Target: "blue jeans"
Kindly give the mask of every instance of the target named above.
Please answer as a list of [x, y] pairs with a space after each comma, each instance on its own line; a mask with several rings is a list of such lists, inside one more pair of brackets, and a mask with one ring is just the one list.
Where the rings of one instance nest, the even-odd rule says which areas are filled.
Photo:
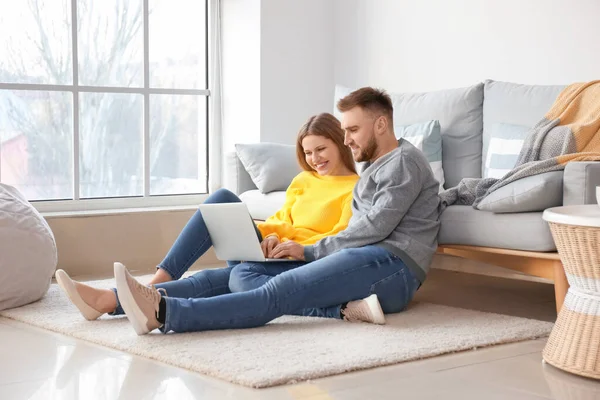
[[[208, 231], [200, 210], [197, 210], [188, 222], [163, 260], [157, 267], [167, 272], [174, 280], [178, 280], [212, 245]], [[229, 293], [228, 285], [230, 268], [200, 271], [198, 279], [185, 282], [192, 286], [187, 292], [194, 293], [198, 296], [206, 297]], [[238, 196], [226, 189], [218, 189], [205, 200], [204, 204], [241, 202]], [[117, 300], [117, 307], [111, 315], [120, 315], [124, 313], [119, 301], [117, 291], [113, 287]], [[172, 288], [168, 294], [173, 295], [178, 291]], [[256, 229], [259, 240], [262, 240], [260, 232]], [[163, 287], [167, 284], [157, 284], [157, 288]]]
[[[228, 267], [216, 269], [203, 270], [185, 279], [179, 280], [195, 261], [213, 245], [201, 213], [198, 209], [188, 222], [180, 234], [164, 259], [158, 266], [170, 275], [175, 281], [158, 284], [154, 287], [165, 289], [169, 297], [184, 298], [200, 298], [216, 296], [231, 293], [229, 286], [231, 270], [237, 265], [259, 267], [261, 263], [242, 264], [238, 261], [228, 261]], [[283, 271], [306, 264], [302, 262], [284, 262], [281, 268], [271, 269], [261, 277], [247, 275], [247, 282], [243, 282], [244, 278], [240, 274], [235, 280], [235, 291], [256, 289], [261, 286], [274, 276], [273, 271]], [[237, 195], [225, 189], [219, 189], [208, 197], [205, 203], [225, 203], [242, 202]], [[336, 313], [336, 308], [299, 310], [295, 311], [295, 315], [331, 317]], [[119, 315], [124, 314], [115, 288], [113, 288], [117, 302], [117, 307], [110, 315]], [[255, 226], [258, 239], [262, 242], [262, 236]], [[337, 312], [339, 318], [339, 306]]]
[[[245, 262], [234, 265], [231, 271], [229, 279], [229, 290], [234, 293], [249, 291], [256, 289], [264, 285], [270, 280], [276, 276], [288, 271], [307, 265], [303, 260], [296, 262], [271, 262], [267, 263], [257, 262]], [[340, 311], [341, 304], [335, 306], [311, 308], [302, 308], [287, 313], [293, 315], [329, 318], [341, 318]]]
[[[238, 281], [249, 274], [260, 283], [264, 278], [261, 272], [280, 273], [267, 277], [266, 282], [257, 288], [243, 292], [223, 294], [207, 298], [191, 298], [177, 288], [179, 297], [172, 297], [170, 292], [164, 297], [166, 304], [166, 314], [165, 323], [161, 331], [185, 332], [221, 329], [249, 328], [261, 326], [282, 315], [295, 313], [299, 310], [325, 308], [339, 317], [340, 304], [377, 294], [384, 313], [400, 312], [409, 304], [420, 284], [405, 264], [396, 256], [381, 247], [373, 246], [366, 246], [360, 248], [343, 250], [313, 262], [294, 267], [268, 263], [259, 268], [252, 264], [244, 263], [231, 267], [230, 287], [235, 289], [248, 288]], [[175, 288], [184, 281], [169, 282]]]

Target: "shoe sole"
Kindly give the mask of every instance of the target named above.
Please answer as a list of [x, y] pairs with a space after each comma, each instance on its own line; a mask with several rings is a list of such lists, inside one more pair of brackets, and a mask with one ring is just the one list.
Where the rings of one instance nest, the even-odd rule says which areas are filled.
[[150, 331], [147, 327], [148, 320], [135, 301], [127, 283], [127, 276], [126, 268], [123, 264], [116, 262], [114, 265], [114, 272], [119, 299], [122, 307], [127, 317], [131, 323], [136, 333], [141, 336], [150, 332]]
[[90, 306], [82, 299], [77, 290], [73, 281], [64, 270], [59, 269], [54, 273], [59, 286], [67, 295], [70, 300], [76, 307], [85, 319], [89, 321], [94, 321], [104, 314]]
[[376, 324], [383, 325], [386, 323], [385, 319], [385, 315], [378, 300], [377, 294], [374, 294], [365, 299], [373, 315], [373, 323]]

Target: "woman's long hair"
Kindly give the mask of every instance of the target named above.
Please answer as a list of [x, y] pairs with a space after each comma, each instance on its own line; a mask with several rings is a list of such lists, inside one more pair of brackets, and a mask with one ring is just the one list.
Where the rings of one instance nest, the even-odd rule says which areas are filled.
[[310, 135], [315, 135], [324, 137], [333, 141], [337, 147], [344, 165], [352, 172], [356, 173], [355, 163], [350, 148], [344, 144], [344, 131], [342, 130], [340, 121], [330, 113], [323, 113], [310, 117], [304, 125], [300, 129], [297, 138], [296, 149], [298, 162], [303, 170], [310, 171], [315, 171], [307, 162], [302, 143], [303, 139]]

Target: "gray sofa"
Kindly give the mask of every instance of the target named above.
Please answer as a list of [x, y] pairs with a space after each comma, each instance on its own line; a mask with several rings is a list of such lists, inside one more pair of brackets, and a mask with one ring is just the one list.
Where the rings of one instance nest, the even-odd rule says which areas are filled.
[[[518, 126], [531, 127], [540, 120], [549, 109], [564, 86], [531, 86], [489, 80], [470, 87], [424, 93], [391, 93], [394, 104], [394, 124], [410, 124], [433, 119], [440, 121], [442, 141], [442, 161], [446, 188], [456, 186], [463, 177], [481, 178], [486, 168], [485, 162], [493, 129], [500, 123]], [[441, 216], [441, 227], [439, 235], [439, 245], [454, 246], [474, 246], [479, 248], [508, 249], [515, 252], [496, 251], [497, 254], [531, 256], [546, 260], [552, 259], [545, 255], [535, 255], [541, 252], [555, 252], [556, 248], [547, 224], [542, 218], [542, 209], [533, 212], [501, 213], [477, 210], [470, 206], [455, 206], [449, 206]], [[272, 214], [284, 203], [284, 192], [280, 190], [264, 194], [259, 190], [238, 156], [239, 151], [227, 154], [226, 187], [240, 195], [255, 219], [264, 219]], [[574, 162], [566, 165], [556, 205], [588, 204], [595, 202], [595, 187], [600, 185], [600, 163], [590, 162]], [[495, 264], [511, 268], [514, 263], [514, 257]], [[536, 275], [551, 278], [555, 275], [551, 272], [530, 272]], [[336, 89], [336, 98], [345, 94]], [[485, 257], [474, 258], [482, 261], [490, 259]], [[537, 196], [545, 196], [543, 191]], [[557, 254], [552, 260], [558, 260]]]
[[[544, 174], [516, 181], [502, 188], [503, 202], [509, 206], [485, 211], [468, 206], [449, 206], [441, 216], [441, 226], [438, 238], [438, 254], [434, 259], [434, 264], [441, 265], [447, 261], [452, 265], [457, 257], [502, 267], [532, 276], [543, 278], [554, 282], [557, 312], [561, 308], [569, 286], [562, 264], [547, 224], [541, 217], [545, 208], [563, 205], [591, 204], [596, 202], [595, 188], [600, 185], [600, 162], [573, 162], [568, 164], [563, 172], [551, 172], [552, 178], [537, 182]], [[441, 128], [441, 145], [444, 188], [455, 187], [463, 177], [478, 178], [488, 175], [492, 160], [496, 155], [491, 145], [497, 138], [498, 126], [506, 132], [519, 131], [524, 134], [546, 114], [564, 86], [533, 86], [488, 80], [470, 87], [423, 93], [390, 93], [394, 106], [394, 126], [403, 126], [437, 119]], [[295, 154], [293, 146], [266, 144], [236, 145], [236, 151], [226, 154], [225, 187], [240, 195], [255, 219], [263, 220], [273, 214], [284, 202], [286, 187], [299, 170], [294, 166]], [[336, 87], [336, 100], [347, 93], [350, 89]], [[514, 203], [518, 204], [519, 212], [510, 211]], [[267, 188], [265, 182], [279, 182]]]

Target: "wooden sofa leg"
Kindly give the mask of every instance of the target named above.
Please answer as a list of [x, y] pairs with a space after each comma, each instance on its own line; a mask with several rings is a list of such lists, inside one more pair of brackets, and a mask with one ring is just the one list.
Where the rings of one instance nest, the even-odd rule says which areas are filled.
[[557, 315], [561, 309], [565, 299], [569, 286], [569, 284], [565, 274], [564, 267], [560, 261], [556, 261], [554, 264], [554, 281], [555, 295]]

